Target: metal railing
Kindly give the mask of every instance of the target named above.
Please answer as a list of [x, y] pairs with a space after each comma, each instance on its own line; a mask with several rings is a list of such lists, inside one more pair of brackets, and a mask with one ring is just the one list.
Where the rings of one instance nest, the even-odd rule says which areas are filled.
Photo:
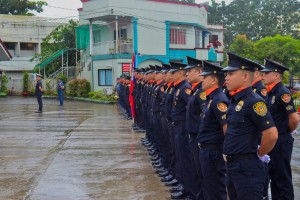
[[116, 48], [115, 41], [109, 41], [97, 43], [94, 44], [93, 53], [95, 55], [115, 54], [117, 53], [126, 54], [132, 54], [133, 52], [133, 42], [130, 40], [119, 40], [118, 43], [118, 51]]

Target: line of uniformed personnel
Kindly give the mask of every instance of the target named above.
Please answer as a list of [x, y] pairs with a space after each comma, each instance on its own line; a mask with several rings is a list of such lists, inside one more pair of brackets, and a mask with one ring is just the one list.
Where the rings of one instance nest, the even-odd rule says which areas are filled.
[[171, 199], [214, 200], [257, 200], [268, 199], [268, 187], [270, 182], [272, 200], [290, 200], [294, 199], [291, 168], [290, 164], [294, 138], [291, 134], [297, 128], [299, 121], [289, 90], [281, 83], [283, 74], [288, 68], [272, 60], [265, 59], [265, 66], [232, 53], [228, 52], [228, 66], [224, 68], [215, 63], [187, 57], [187, 65], [175, 62], [161, 66], [157, 65], [135, 70], [135, 87], [134, 94], [136, 115], [135, 122], [135, 128], [139, 130], [146, 129], [146, 135], [142, 142], [149, 152], [155, 171], [166, 185], [171, 187]]

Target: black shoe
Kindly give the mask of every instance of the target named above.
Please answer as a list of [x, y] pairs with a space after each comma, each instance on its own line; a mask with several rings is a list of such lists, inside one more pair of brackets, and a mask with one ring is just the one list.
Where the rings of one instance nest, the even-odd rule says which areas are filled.
[[182, 199], [186, 197], [187, 195], [185, 193], [181, 192], [176, 192], [178, 193], [172, 193], [171, 195], [171, 199]]
[[155, 173], [160, 174], [160, 173], [164, 173], [164, 172], [168, 171], [168, 170], [162, 167], [163, 168], [159, 168], [155, 170]]
[[169, 182], [165, 182], [165, 185], [168, 186], [174, 186], [179, 183], [178, 182], [175, 178]]
[[152, 165], [156, 168], [160, 168], [163, 167], [162, 163], [160, 163]]
[[42, 111], [36, 111], [38, 112], [34, 112], [37, 113], [42, 113]]
[[190, 196], [188, 196], [183, 200], [194, 200], [196, 199]]
[[172, 193], [180, 192], [184, 191], [184, 188], [182, 184], [177, 184], [176, 186], [172, 187], [169, 191]]
[[166, 176], [161, 178], [161, 182], [169, 182], [174, 179], [174, 176], [172, 175], [168, 175]]
[[170, 174], [171, 173], [167, 170], [165, 171], [157, 174], [161, 177], [164, 177]]
[[162, 159], [160, 158], [152, 162], [152, 165], [156, 165], [160, 163], [162, 163]]
[[151, 161], [155, 161], [161, 158], [157, 155], [153, 155], [155, 156], [151, 156]]

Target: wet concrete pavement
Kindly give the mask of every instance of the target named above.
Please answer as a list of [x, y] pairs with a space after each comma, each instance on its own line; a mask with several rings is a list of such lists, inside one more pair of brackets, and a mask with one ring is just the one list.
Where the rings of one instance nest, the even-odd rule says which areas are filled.
[[0, 200], [18, 199], [39, 200], [64, 200], [115, 199], [167, 199], [169, 195], [165, 186], [159, 180], [158, 176], [154, 175], [148, 154], [140, 143], [140, 138], [144, 135], [135, 133], [131, 130], [131, 122], [124, 119], [115, 105], [104, 105], [89, 103], [67, 101], [62, 109], [56, 100], [44, 100], [44, 114], [33, 113], [37, 110], [36, 99], [32, 98], [7, 97], [0, 100]]
[[[168, 187], [163, 185], [153, 171], [148, 154], [140, 143], [140, 139], [144, 135], [135, 133], [131, 129], [131, 121], [125, 120], [115, 105], [107, 105], [69, 101], [61, 108], [56, 100], [44, 100], [44, 113], [40, 114], [34, 113], [37, 109], [36, 98], [7, 97], [0, 99], [0, 200], [20, 199], [33, 200], [80, 200], [101, 199], [117, 200], [121, 199], [128, 200], [144, 199], [148, 200], [169, 199]], [[300, 199], [300, 136], [296, 136], [292, 163], [295, 194], [295, 199]]]

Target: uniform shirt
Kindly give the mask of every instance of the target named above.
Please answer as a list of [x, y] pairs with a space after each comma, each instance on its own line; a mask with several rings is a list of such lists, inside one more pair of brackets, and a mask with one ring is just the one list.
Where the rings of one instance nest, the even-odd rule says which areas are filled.
[[57, 89], [59, 90], [63, 90], [63, 88], [62, 88], [64, 85], [62, 81], [60, 81], [59, 80]]
[[200, 114], [202, 113], [202, 109], [205, 103], [206, 98], [205, 91], [202, 90], [202, 83], [199, 83], [192, 91], [190, 96], [189, 101], [187, 105], [186, 120], [186, 129], [188, 134], [192, 133], [197, 134], [199, 129], [200, 121], [201, 121]]
[[227, 122], [226, 121], [226, 116], [229, 102], [227, 97], [223, 92], [223, 88], [218, 88], [213, 91], [206, 97], [207, 99], [201, 115], [201, 121], [198, 136], [199, 140], [198, 141], [199, 143], [210, 144], [222, 144], [224, 140], [224, 136], [223, 127]]
[[288, 114], [296, 112], [294, 104], [289, 90], [280, 82], [272, 88], [269, 92], [267, 102], [268, 107], [273, 118], [275, 124], [278, 130], [278, 134], [283, 134], [290, 133], [289, 126], [289, 121]]
[[254, 83], [252, 86], [253, 91], [263, 98], [265, 101], [267, 97], [267, 95], [268, 93], [266, 88], [263, 84], [262, 81], [257, 81], [259, 82]]
[[261, 132], [267, 129], [275, 126], [272, 118], [263, 99], [257, 94], [253, 92], [251, 87], [248, 87], [232, 96], [227, 115], [227, 121], [228, 127], [225, 135], [224, 146], [224, 154], [230, 155], [235, 154], [239, 154], [256, 153], [259, 142]]
[[165, 90], [166, 95], [165, 102], [165, 114], [168, 121], [172, 121], [172, 106], [173, 102], [174, 90], [174, 85], [173, 82], [167, 90]]
[[172, 116], [172, 120], [173, 122], [180, 121], [185, 121], [186, 119], [186, 111], [187, 111], [186, 107], [188, 103], [191, 92], [191, 86], [187, 83], [188, 82], [184, 80], [174, 87], [174, 92], [173, 99], [172, 112], [171, 110]]
[[38, 82], [37, 80], [35, 92], [36, 96], [42, 96], [43, 92], [38, 88], [41, 87], [42, 89], [42, 82], [39, 80]]
[[152, 105], [152, 112], [155, 113], [159, 113], [161, 108], [161, 101], [162, 101], [160, 92], [164, 89], [164, 83], [162, 82], [160, 83], [156, 86], [155, 87], [153, 92]]

